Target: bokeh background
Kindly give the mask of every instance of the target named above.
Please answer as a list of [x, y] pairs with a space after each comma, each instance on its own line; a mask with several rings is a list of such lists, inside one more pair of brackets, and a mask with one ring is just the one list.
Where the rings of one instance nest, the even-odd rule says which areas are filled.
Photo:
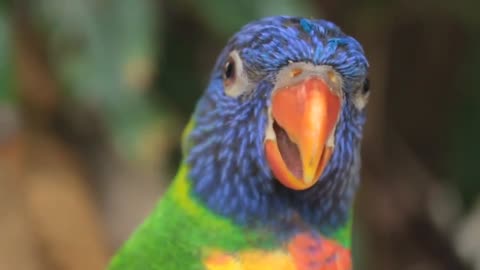
[[372, 93], [363, 149], [364, 168], [361, 188], [357, 197], [355, 228], [355, 262], [358, 269], [419, 269], [480, 269], [480, 26], [479, 1], [458, 1], [304, 0], [229, 1], [219, 0], [17, 0], [0, 2], [0, 270], [21, 270], [104, 269], [110, 256], [149, 212], [172, 178], [179, 160], [179, 138], [197, 99], [203, 90], [217, 55], [229, 37], [245, 23], [264, 16], [284, 14], [331, 19], [363, 44], [371, 64]]

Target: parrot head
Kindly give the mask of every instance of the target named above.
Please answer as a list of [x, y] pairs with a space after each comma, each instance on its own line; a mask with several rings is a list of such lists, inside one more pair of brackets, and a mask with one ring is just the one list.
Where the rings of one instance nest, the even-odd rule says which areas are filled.
[[332, 22], [283, 16], [266, 18], [246, 25], [231, 38], [219, 57], [212, 72], [208, 87], [198, 103], [192, 119], [192, 124], [184, 141], [185, 160], [190, 169], [189, 177], [193, 184], [193, 194], [219, 214], [230, 217], [239, 223], [268, 222], [291, 216], [294, 212], [308, 222], [335, 224], [344, 220], [359, 177], [359, 151], [362, 128], [365, 120], [365, 107], [369, 94], [367, 74], [368, 63], [361, 46], [355, 39], [345, 34]]

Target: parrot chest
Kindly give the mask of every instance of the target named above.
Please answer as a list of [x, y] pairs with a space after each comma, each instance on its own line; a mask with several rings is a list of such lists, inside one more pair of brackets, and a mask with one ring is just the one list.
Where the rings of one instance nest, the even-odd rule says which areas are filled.
[[352, 268], [351, 258], [349, 249], [345, 248], [336, 241], [320, 236], [316, 233], [303, 232], [295, 235], [290, 239], [272, 248], [264, 248], [252, 247], [234, 251], [224, 251], [216, 249], [211, 249], [203, 255], [202, 261], [206, 270], [257, 270], [261, 269], [270, 270], [347, 270]]

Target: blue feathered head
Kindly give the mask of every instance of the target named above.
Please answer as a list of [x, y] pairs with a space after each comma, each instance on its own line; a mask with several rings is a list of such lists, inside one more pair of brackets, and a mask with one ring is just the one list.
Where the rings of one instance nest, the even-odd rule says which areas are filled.
[[220, 55], [213, 70], [208, 87], [198, 104], [192, 120], [194, 125], [185, 142], [186, 163], [189, 167], [195, 195], [217, 213], [231, 217], [242, 224], [262, 220], [277, 220], [293, 214], [299, 214], [307, 221], [318, 223], [327, 222], [333, 225], [344, 220], [358, 179], [359, 169], [359, 143], [364, 122], [364, 109], [369, 93], [367, 74], [368, 63], [361, 46], [355, 39], [345, 34], [332, 22], [292, 17], [270, 17], [248, 24], [232, 37]]

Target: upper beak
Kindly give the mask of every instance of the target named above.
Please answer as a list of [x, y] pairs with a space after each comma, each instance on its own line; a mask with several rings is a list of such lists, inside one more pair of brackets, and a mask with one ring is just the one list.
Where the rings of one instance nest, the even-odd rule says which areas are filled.
[[323, 76], [309, 76], [294, 84], [275, 89], [272, 95], [271, 113], [273, 129], [275, 134], [273, 138], [267, 138], [265, 142], [265, 148], [267, 160], [274, 175], [282, 184], [292, 189], [301, 190], [309, 188], [317, 182], [329, 161], [333, 151], [333, 139], [335, 127], [338, 120], [341, 107], [340, 89], [332, 89], [332, 83]]

